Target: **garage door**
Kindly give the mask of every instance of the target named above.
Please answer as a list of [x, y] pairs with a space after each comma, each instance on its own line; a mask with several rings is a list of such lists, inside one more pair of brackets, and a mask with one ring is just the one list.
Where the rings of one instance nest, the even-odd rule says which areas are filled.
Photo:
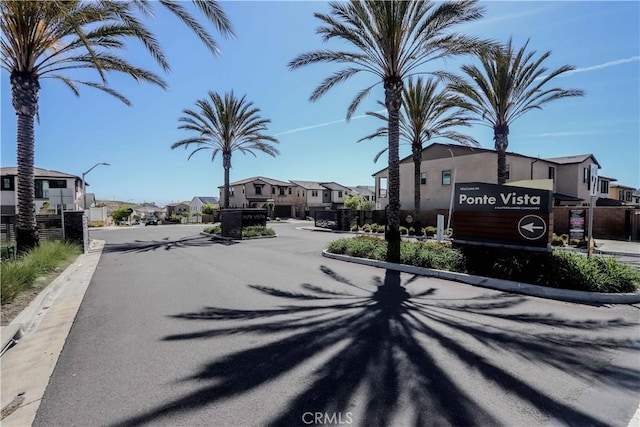
[[282, 205], [278, 206], [274, 206], [274, 213], [275, 217], [286, 218], [287, 218], [291, 217], [292, 207], [291, 205]]

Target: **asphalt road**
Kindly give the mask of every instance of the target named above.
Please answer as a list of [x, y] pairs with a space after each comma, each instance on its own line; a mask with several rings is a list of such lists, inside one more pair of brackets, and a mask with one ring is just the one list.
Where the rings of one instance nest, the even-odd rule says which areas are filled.
[[[226, 246], [199, 235], [202, 226], [158, 226], [92, 232], [92, 238], [107, 240], [105, 249], [38, 411], [35, 426], [112, 426], [141, 425], [196, 426], [315, 425], [404, 426], [423, 425], [496, 426], [600, 425], [627, 426], [640, 401], [640, 309], [636, 306], [590, 306], [514, 295], [431, 278], [418, 277], [322, 258], [321, 249], [338, 235], [297, 229], [304, 223], [274, 223], [278, 238], [246, 241]], [[401, 282], [409, 294], [392, 291]]]

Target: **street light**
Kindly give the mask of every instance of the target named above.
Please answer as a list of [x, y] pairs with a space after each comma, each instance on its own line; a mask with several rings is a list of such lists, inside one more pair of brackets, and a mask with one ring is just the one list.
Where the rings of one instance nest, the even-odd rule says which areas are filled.
[[83, 210], [86, 210], [86, 189], [85, 176], [95, 168], [100, 165], [104, 165], [108, 166], [111, 164], [103, 162], [101, 162], [96, 164], [86, 171], [82, 173], [82, 180], [83, 200]]
[[456, 159], [452, 150], [448, 148], [447, 149], [450, 153], [453, 160], [453, 175], [451, 187], [450, 205], [449, 210], [447, 226], [447, 230], [449, 230], [451, 226], [451, 218], [453, 206], [454, 194], [455, 186], [456, 182], [457, 164]]

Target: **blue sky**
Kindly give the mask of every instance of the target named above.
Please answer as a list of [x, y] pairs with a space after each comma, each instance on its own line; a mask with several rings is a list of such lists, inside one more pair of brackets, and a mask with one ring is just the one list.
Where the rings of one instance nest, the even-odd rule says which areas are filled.
[[[42, 79], [40, 95], [40, 123], [36, 125], [35, 166], [80, 175], [96, 163], [109, 162], [87, 174], [88, 189], [102, 199], [164, 204], [204, 196], [218, 196], [223, 177], [221, 158], [211, 161], [210, 152], [200, 152], [187, 161], [190, 151], [169, 149], [172, 143], [190, 134], [177, 129], [180, 113], [211, 91], [245, 94], [271, 123], [268, 131], [279, 139], [280, 156], [275, 158], [259, 153], [257, 157], [235, 153], [232, 160], [231, 181], [259, 175], [282, 180], [334, 181], [346, 185], [373, 185], [372, 174], [385, 167], [385, 155], [374, 165], [373, 158], [387, 141], [355, 142], [379, 127], [379, 120], [361, 115], [380, 108], [376, 103], [383, 98], [382, 90], [374, 91], [349, 123], [344, 121], [348, 105], [358, 91], [372, 83], [372, 76], [360, 75], [335, 88], [313, 104], [307, 98], [322, 79], [339, 68], [329, 65], [316, 65], [290, 72], [286, 63], [301, 53], [322, 48], [340, 48], [340, 44], [324, 44], [314, 32], [319, 23], [312, 14], [329, 10], [326, 2], [223, 2], [238, 37], [228, 40], [220, 38], [221, 55], [214, 58], [183, 24], [160, 8], [149, 24], [158, 37], [172, 66], [171, 72], [164, 76], [170, 86], [167, 91], [115, 75], [109, 79], [111, 86], [130, 97], [131, 108], [97, 90], [83, 89], [78, 99], [60, 82]], [[551, 102], [544, 110], [528, 113], [511, 125], [509, 151], [542, 158], [593, 153], [602, 166], [599, 174], [617, 179], [619, 184], [640, 187], [640, 2], [543, 2], [481, 2], [486, 9], [484, 19], [460, 26], [458, 30], [504, 43], [512, 36], [518, 47], [529, 38], [529, 48], [538, 52], [553, 51], [546, 63], [550, 69], [569, 63], [578, 70], [554, 81], [558, 87], [584, 89], [586, 96]], [[15, 166], [16, 121], [12, 106], [8, 74], [1, 71], [1, 166]], [[133, 62], [161, 72], [139, 46], [132, 44], [126, 55]], [[486, 148], [493, 148], [492, 131], [479, 125], [467, 131]], [[453, 71], [474, 59], [468, 57], [432, 64], [424, 70], [442, 68]], [[409, 146], [401, 146], [401, 157], [409, 155]]]

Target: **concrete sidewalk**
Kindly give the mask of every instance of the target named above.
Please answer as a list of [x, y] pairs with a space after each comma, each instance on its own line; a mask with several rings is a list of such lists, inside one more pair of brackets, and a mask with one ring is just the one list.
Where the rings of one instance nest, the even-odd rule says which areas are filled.
[[640, 257], [640, 242], [595, 239], [596, 245], [594, 253], [603, 254]]
[[4, 353], [0, 359], [2, 370], [1, 401], [2, 414], [0, 420], [3, 427], [32, 425], [42, 398], [84, 296], [100, 258], [105, 242], [93, 240], [88, 253], [82, 255], [34, 299], [28, 307], [0, 332], [3, 343], [12, 339], [19, 339], [18, 343]]

